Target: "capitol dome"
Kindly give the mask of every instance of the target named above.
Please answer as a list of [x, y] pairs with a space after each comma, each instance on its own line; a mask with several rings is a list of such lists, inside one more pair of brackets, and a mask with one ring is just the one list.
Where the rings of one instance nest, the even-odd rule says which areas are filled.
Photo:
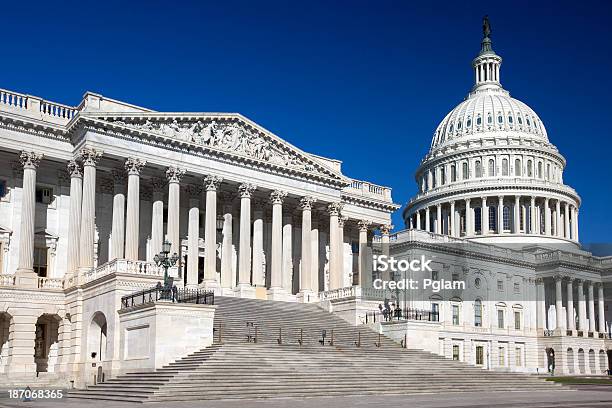
[[581, 200], [575, 190], [563, 183], [563, 173], [566, 163], [556, 147], [550, 142], [543, 121], [528, 105], [512, 97], [502, 86], [500, 79], [501, 57], [493, 51], [488, 20], [479, 53], [472, 61], [475, 84], [463, 101], [448, 113], [435, 130], [430, 149], [417, 170], [415, 176], [420, 192], [409, 202], [404, 211], [404, 217], [407, 227], [455, 237], [481, 241], [523, 243], [552, 242], [578, 242], [578, 210]]

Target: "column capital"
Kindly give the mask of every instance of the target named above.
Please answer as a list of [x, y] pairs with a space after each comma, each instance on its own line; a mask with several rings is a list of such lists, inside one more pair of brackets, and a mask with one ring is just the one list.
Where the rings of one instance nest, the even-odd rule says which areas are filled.
[[366, 232], [369, 230], [372, 223], [371, 221], [367, 220], [359, 220], [358, 223], [358, 228], [360, 232]]
[[198, 201], [203, 190], [201, 186], [198, 185], [188, 184], [185, 189], [191, 199], [198, 199]]
[[219, 187], [223, 180], [223, 178], [219, 176], [209, 175], [203, 179], [203, 184], [206, 191], [216, 191]]
[[603, 288], [603, 286], [602, 282], [595, 282], [594, 285], [595, 288], [600, 289], [598, 288]]
[[282, 204], [287, 194], [286, 192], [279, 190], [275, 190], [270, 193], [270, 201], [273, 205], [276, 204]]
[[31, 151], [30, 152], [26, 151], [21, 151], [19, 158], [20, 165], [25, 169], [32, 169], [36, 170], [38, 167], [44, 155], [42, 154]]
[[452, 205], [455, 205], [456, 200], [451, 200], [448, 202]]
[[504, 195], [498, 195], [497, 197], [500, 202], [504, 202], [503, 201], [505, 197]]
[[307, 197], [302, 197], [300, 200], [299, 206], [303, 211], [308, 210], [312, 210], [312, 205], [317, 201], [316, 198], [309, 196], [305, 196]]
[[131, 157], [126, 159], [124, 166], [126, 171], [128, 175], [140, 175], [141, 170], [144, 166], [146, 163], [146, 161], [138, 158], [133, 158]]
[[576, 279], [570, 276], [566, 276], [565, 275], [564, 280], [568, 281], [566, 282], [571, 285], [575, 280]]
[[81, 167], [79, 163], [75, 160], [71, 160], [67, 163], [67, 167], [69, 174], [71, 178], [82, 178], [83, 176], [83, 172]]
[[584, 280], [580, 278], [577, 278], [574, 280], [578, 286], [582, 287], [585, 281]]
[[92, 148], [83, 148], [79, 153], [81, 161], [83, 164], [83, 166], [93, 166], [95, 167], [97, 163], [102, 156], [103, 152]]
[[168, 167], [166, 171], [166, 179], [167, 179], [169, 183], [180, 183], [185, 173], [185, 170], [181, 168], [177, 167]]
[[487, 199], [487, 196], [482, 196], [480, 197], [483, 202], [486, 203]]
[[379, 229], [382, 235], [389, 235], [394, 226], [391, 224], [381, 224], [380, 226], [379, 224]]
[[253, 184], [249, 183], [241, 183], [238, 189], [241, 198], [249, 198], [251, 197], [253, 192], [257, 189], [257, 186]]
[[544, 278], [540, 277], [535, 279], [535, 284], [538, 285], [543, 285], [544, 283]]
[[343, 228], [346, 222], [347, 220], [348, 222], [348, 217], [343, 216], [339, 216], [338, 219], [338, 224], [339, 228]]
[[328, 205], [327, 209], [330, 216], [340, 216], [342, 210], [344, 205], [344, 203], [340, 202], [333, 202]]
[[556, 282], [562, 281], [564, 277], [561, 275], [556, 275], [553, 277]]
[[467, 206], [468, 205], [469, 205], [471, 201], [471, 198], [466, 198], [464, 199]]

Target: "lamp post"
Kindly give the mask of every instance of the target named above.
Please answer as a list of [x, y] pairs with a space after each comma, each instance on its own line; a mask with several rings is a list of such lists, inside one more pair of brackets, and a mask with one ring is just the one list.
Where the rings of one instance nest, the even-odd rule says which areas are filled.
[[171, 286], [168, 274], [168, 268], [173, 266], [177, 263], [179, 258], [176, 252], [170, 256], [171, 244], [168, 240], [164, 240], [162, 247], [162, 251], [154, 256], [154, 260], [157, 266], [162, 266], [164, 269], [164, 283], [163, 292], [166, 294], [171, 292]]

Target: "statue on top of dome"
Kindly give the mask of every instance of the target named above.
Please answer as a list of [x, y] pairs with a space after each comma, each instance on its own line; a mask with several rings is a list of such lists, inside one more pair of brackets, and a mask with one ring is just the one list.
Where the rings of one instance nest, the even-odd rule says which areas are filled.
[[483, 18], [483, 34], [484, 38], [488, 38], [492, 32], [489, 20], [488, 15], [485, 15]]

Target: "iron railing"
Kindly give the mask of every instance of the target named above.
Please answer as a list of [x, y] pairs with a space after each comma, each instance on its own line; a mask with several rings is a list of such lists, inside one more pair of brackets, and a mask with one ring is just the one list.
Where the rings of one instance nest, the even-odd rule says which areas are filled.
[[435, 311], [410, 308], [397, 309], [393, 309], [386, 312], [382, 311], [367, 312], [365, 316], [365, 322], [366, 324], [370, 323], [396, 321], [404, 321], [408, 320], [415, 321], [422, 321], [439, 322], [439, 312]]
[[214, 305], [214, 292], [200, 289], [195, 289], [179, 288], [167, 289], [161, 286], [151, 288], [136, 292], [122, 297], [121, 302], [121, 308], [123, 309], [144, 304], [154, 303], [158, 301], [166, 301], [174, 303], [184, 303], [201, 304]]

